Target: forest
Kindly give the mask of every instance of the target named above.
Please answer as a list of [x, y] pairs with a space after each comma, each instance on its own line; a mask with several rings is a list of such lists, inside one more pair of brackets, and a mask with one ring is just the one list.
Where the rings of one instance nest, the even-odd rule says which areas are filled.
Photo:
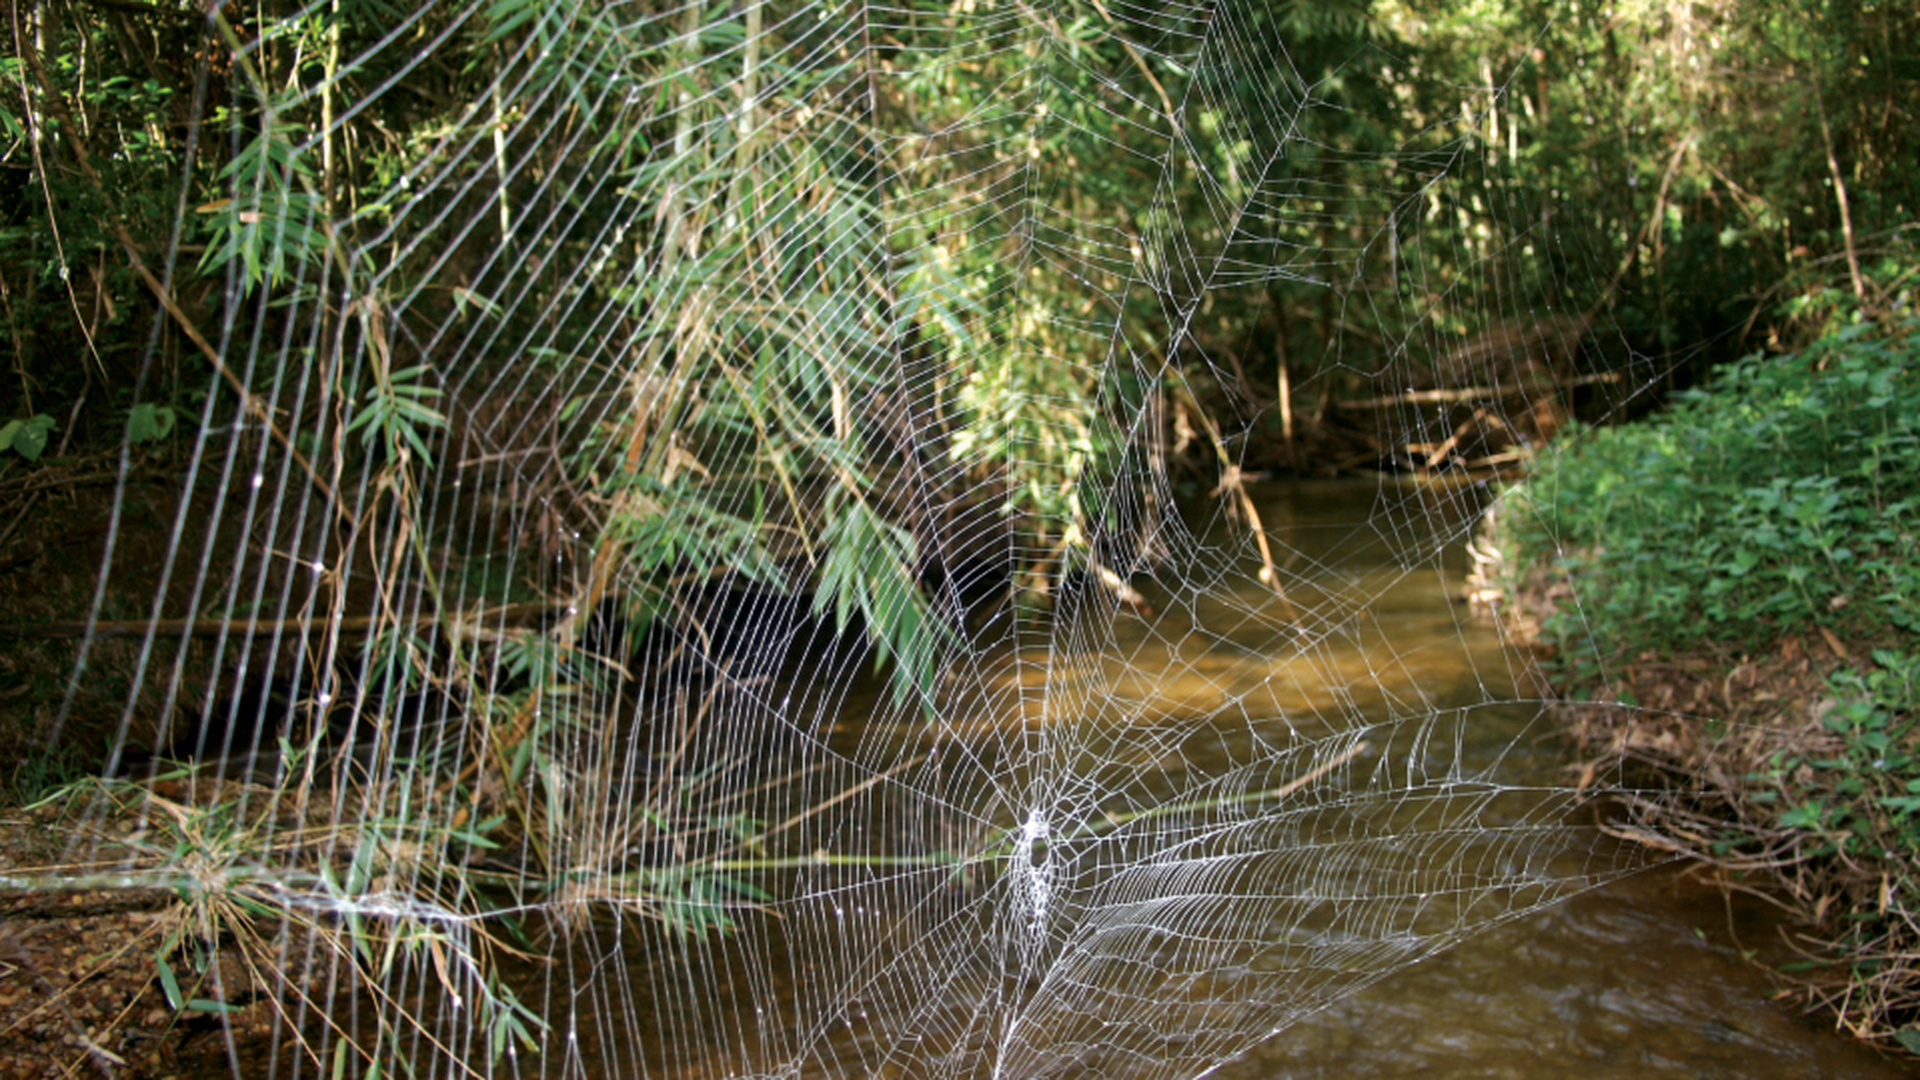
[[[1145, 43], [1191, 31], [1181, 8], [1125, 16], [1070, 4], [1043, 19], [1060, 64], [1038, 79], [1009, 39], [955, 40], [938, 5], [835, 42], [789, 9], [757, 2], [732, 16], [557, 12], [533, 1], [408, 8], [355, 0], [313, 12], [80, 3], [15, 7], [0, 232], [10, 372], [0, 448], [18, 504], [11, 533], [33, 521], [36, 496], [76, 474], [167, 469], [209, 433], [270, 411], [262, 454], [289, 460], [319, 486], [400, 464], [402, 504], [445, 479], [445, 447], [505, 425], [480, 389], [539, 370], [592, 386], [562, 402], [526, 396], [519, 426], [548, 428], [553, 460], [537, 485], [557, 531], [600, 535], [583, 611], [606, 594], [612, 574], [668, 576], [680, 560], [763, 585], [795, 558], [843, 626], [858, 612], [907, 691], [927, 685], [943, 633], [923, 594], [1003, 571], [1037, 597], [1057, 569], [1118, 559], [1087, 542], [1130, 507], [1108, 479], [1134, 458], [1203, 491], [1244, 474], [1500, 467], [1571, 420], [1638, 413], [1756, 349], [1784, 351], [1896, 303], [1912, 272], [1915, 67], [1909, 14], [1890, 4], [1283, 4], [1246, 15], [1244, 54], [1225, 57], [1202, 87]], [[1017, 565], [978, 570], [976, 553], [927, 542], [992, 483], [1018, 539]], [[1108, 317], [1153, 350], [1103, 372], [1084, 358]], [[1195, 162], [1169, 179], [1151, 165], [1179, 100]], [[618, 387], [606, 358], [615, 338], [647, 351], [646, 373]], [[1077, 182], [1030, 191], [1020, 170], [1032, 160], [1068, 170]], [[1144, 435], [1119, 421], [1144, 406], [1161, 419]], [[916, 511], [903, 484], [947, 493]], [[1246, 208], [1223, 224], [1206, 213], [1213, 200]], [[1015, 36], [1031, 11], [993, 20]], [[321, 363], [320, 385], [291, 383]]]

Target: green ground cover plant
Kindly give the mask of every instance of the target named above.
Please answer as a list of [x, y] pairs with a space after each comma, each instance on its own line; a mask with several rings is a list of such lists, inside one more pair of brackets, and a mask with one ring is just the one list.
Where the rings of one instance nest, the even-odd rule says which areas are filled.
[[1549, 614], [1542, 631], [1576, 680], [1595, 667], [1647, 649], [1673, 652], [1712, 645], [1732, 649], [1758, 649], [1785, 631], [1825, 627], [1842, 637], [1872, 639], [1920, 630], [1920, 565], [1915, 558], [1920, 527], [1920, 381], [1912, 374], [1920, 352], [1914, 321], [1852, 325], [1787, 357], [1753, 356], [1727, 369], [1710, 387], [1680, 393], [1673, 407], [1644, 423], [1579, 434], [1538, 463], [1501, 522], [1514, 563], [1581, 580], [1580, 601]]

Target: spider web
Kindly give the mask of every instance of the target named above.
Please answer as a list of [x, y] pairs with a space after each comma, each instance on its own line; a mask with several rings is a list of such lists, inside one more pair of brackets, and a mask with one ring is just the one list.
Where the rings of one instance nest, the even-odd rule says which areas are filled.
[[[1551, 429], [1557, 394], [1584, 381], [1631, 395], [1659, 373], [1594, 357], [1595, 316], [1549, 308], [1517, 249], [1551, 240], [1516, 207], [1486, 206], [1504, 88], [1460, 88], [1464, 116], [1384, 154], [1336, 147], [1313, 135], [1341, 69], [1296, 67], [1284, 15], [1259, 3], [907, 6], [749, 3], [728, 8], [507, 3], [389, 9], [328, 68], [277, 84], [265, 70], [322, 6], [235, 30], [231, 97], [261, 102], [259, 123], [204, 134], [229, 139], [227, 281], [186, 487], [159, 569], [104, 563], [87, 649], [105, 641], [109, 600], [131, 579], [152, 589], [108, 775], [74, 845], [129, 887], [172, 886], [206, 919], [249, 917], [277, 1009], [249, 1070], [802, 1077], [1198, 1076], [1393, 970], [1635, 867], [1569, 817], [1592, 794], [1509, 772], [1507, 750], [1536, 732], [1524, 662], [1494, 656], [1465, 689], [1429, 685], [1423, 643], [1396, 641], [1375, 616], [1456, 568], [1489, 486], [1379, 480], [1366, 506], [1327, 490], [1347, 539], [1305, 545], [1243, 468], [1279, 422], [1212, 313], [1282, 285], [1324, 294], [1328, 346], [1278, 389], [1372, 430], [1358, 466], [1484, 468]], [[488, 58], [444, 132], [392, 150], [371, 121], [468, 53]], [[349, 199], [319, 190], [322, 153], [372, 161], [383, 181]], [[1588, 290], [1611, 273], [1560, 250], [1550, 275]], [[1488, 248], [1454, 222], [1468, 207], [1511, 226]], [[62, 722], [81, 726], [86, 655]], [[104, 840], [132, 813], [145, 843]]]

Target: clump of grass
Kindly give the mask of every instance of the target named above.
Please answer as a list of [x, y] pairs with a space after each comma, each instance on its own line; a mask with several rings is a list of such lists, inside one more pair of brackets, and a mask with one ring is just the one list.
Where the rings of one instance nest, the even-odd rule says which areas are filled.
[[[41, 819], [58, 818], [69, 848], [88, 861], [10, 868], [0, 892], [139, 893], [158, 908], [129, 948], [151, 964], [150, 987], [177, 1017], [212, 1017], [242, 1041], [255, 1034], [295, 1048], [331, 1075], [373, 1074], [401, 1056], [417, 1065], [422, 1046], [462, 1071], [484, 1072], [541, 1046], [546, 1021], [515, 997], [502, 956], [517, 956], [503, 938], [523, 938], [522, 917], [537, 914], [536, 928], [565, 933], [573, 920], [608, 915], [654, 920], [672, 934], [692, 938], [735, 931], [737, 915], [773, 898], [748, 878], [817, 862], [767, 845], [812, 815], [813, 809], [775, 825], [720, 811], [704, 780], [692, 775], [655, 796], [650, 808], [617, 830], [602, 818], [624, 799], [614, 756], [567, 752], [549, 730], [515, 728], [464, 769], [453, 747], [484, 732], [449, 728], [418, 758], [363, 759], [323, 743], [321, 727], [300, 747], [282, 735], [271, 771], [236, 772], [223, 760], [173, 767], [161, 761], [144, 776], [34, 781], [39, 799], [25, 808]], [[574, 705], [576, 674], [558, 666], [505, 702], [477, 701], [474, 707], [519, 716], [544, 699], [547, 723], [612, 724]], [[565, 838], [543, 849], [541, 836]]]
[[29, 806], [39, 803], [49, 795], [93, 774], [95, 764], [74, 744], [64, 744], [51, 749], [32, 747], [22, 755], [10, 773], [0, 780], [0, 807]]
[[1795, 355], [1750, 358], [1644, 423], [1576, 434], [1511, 491], [1489, 526], [1497, 596], [1509, 602], [1541, 647], [1547, 675], [1563, 698], [1628, 706], [1569, 710], [1589, 771], [1635, 769], [1655, 794], [1631, 800], [1629, 832], [1745, 875], [1763, 874], [1830, 942], [1796, 969], [1810, 1000], [1835, 1008], [1853, 1033], [1920, 1053], [1920, 896], [1920, 652], [1920, 370], [1920, 322], [1855, 323]]
[[[545, 1022], [516, 998], [500, 977], [493, 955], [505, 948], [488, 930], [495, 911], [463, 880], [459, 861], [429, 855], [472, 843], [464, 830], [406, 821], [404, 813], [336, 823], [300, 813], [290, 780], [269, 788], [238, 781], [208, 781], [184, 771], [137, 780], [86, 778], [48, 792], [30, 810], [61, 816], [64, 829], [90, 843], [90, 861], [12, 869], [3, 887], [30, 892], [149, 892], [170, 897], [129, 944], [151, 958], [152, 982], [176, 1016], [205, 1015], [290, 1037], [315, 1066], [342, 1075], [377, 1069], [394, 1047], [440, 1034], [418, 993], [405, 1000], [391, 988], [424, 982], [440, 1001], [470, 1017], [480, 1041], [460, 1054], [492, 1062], [521, 1049], [535, 1049]], [[399, 977], [403, 967], [425, 976], [420, 981]]]

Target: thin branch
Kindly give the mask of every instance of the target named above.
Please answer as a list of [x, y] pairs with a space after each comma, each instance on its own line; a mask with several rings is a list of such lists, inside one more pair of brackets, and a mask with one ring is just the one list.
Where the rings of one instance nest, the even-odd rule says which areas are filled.
[[1853, 291], [1857, 298], [1864, 298], [1866, 294], [1865, 282], [1860, 268], [1846, 185], [1838, 162], [1818, 75], [1811, 80], [1822, 132], [1828, 165], [1833, 183], [1842, 226], [1846, 255]]

